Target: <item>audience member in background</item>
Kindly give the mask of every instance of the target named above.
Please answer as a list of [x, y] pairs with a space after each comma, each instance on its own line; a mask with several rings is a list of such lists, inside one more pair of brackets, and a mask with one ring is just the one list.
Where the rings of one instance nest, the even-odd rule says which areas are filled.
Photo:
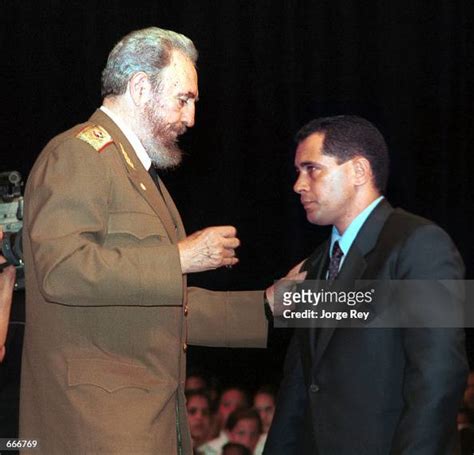
[[206, 377], [203, 373], [196, 371], [192, 371], [187, 374], [185, 385], [185, 392], [197, 390], [207, 390], [209, 385]]
[[258, 412], [253, 409], [238, 409], [230, 414], [227, 420], [226, 427], [227, 434], [230, 442], [240, 443], [246, 447], [254, 453], [262, 431], [262, 424]]
[[229, 442], [224, 445], [222, 451], [222, 455], [252, 455], [252, 452], [246, 447], [242, 445], [242, 444]]
[[262, 453], [265, 443], [272, 421], [275, 409], [276, 399], [276, 391], [274, 387], [270, 385], [260, 387], [254, 395], [253, 406], [258, 413], [262, 424], [262, 433], [259, 439], [255, 453]]
[[249, 407], [249, 402], [247, 392], [241, 388], [232, 386], [234, 387], [229, 387], [223, 390], [219, 400], [218, 412], [218, 416], [220, 421], [221, 429], [225, 428], [227, 420], [230, 414], [236, 410], [245, 408]]
[[209, 395], [211, 402], [211, 411], [215, 416], [217, 413], [218, 408], [220, 395], [221, 385], [220, 381], [218, 377], [214, 375], [210, 375], [208, 378], [208, 386], [206, 389]]
[[246, 408], [250, 405], [247, 392], [240, 387], [232, 386], [224, 389], [221, 394], [218, 403], [215, 424], [215, 428], [213, 428], [213, 433], [216, 438], [216, 442], [220, 447], [222, 446], [221, 441], [224, 440], [224, 430], [228, 416], [237, 409]]
[[466, 389], [465, 390], [463, 398], [463, 403], [465, 407], [474, 410], [474, 371], [470, 371], [468, 376]]
[[220, 454], [224, 444], [228, 442], [228, 436], [224, 430], [229, 415], [235, 410], [249, 407], [249, 402], [247, 394], [242, 388], [234, 386], [224, 389], [220, 397], [215, 422], [216, 426], [213, 430], [213, 434], [216, 437], [200, 448], [203, 454], [207, 455]]
[[220, 383], [219, 379], [215, 376], [200, 370], [192, 370], [187, 376], [185, 384], [185, 391], [187, 392], [193, 390], [205, 390], [210, 400], [210, 404], [211, 414], [215, 414], [218, 406]]
[[474, 419], [473, 421], [474, 413], [474, 371], [470, 371], [467, 379], [467, 383], [463, 398], [463, 408], [459, 410], [457, 417], [457, 426], [459, 434], [461, 447], [461, 454], [463, 455], [467, 454], [472, 455], [474, 452]]
[[[0, 362], [3, 361], [5, 354], [5, 345], [8, 328], [11, 305], [15, 279], [15, 269], [13, 266], [9, 266], [2, 271], [0, 271]], [[5, 258], [0, 254], [0, 265], [6, 262]], [[3, 237], [3, 233], [0, 229], [0, 244]]]
[[210, 404], [210, 400], [205, 391], [193, 390], [186, 393], [186, 406], [190, 431], [194, 450], [209, 440], [210, 431], [211, 429]]
[[253, 405], [255, 409], [259, 414], [262, 424], [262, 429], [263, 433], [267, 433], [271, 425], [275, 409], [276, 395], [276, 391], [274, 387], [270, 385], [260, 387], [254, 395]]
[[473, 411], [469, 409], [465, 408], [461, 408], [458, 412], [457, 417], [457, 427], [458, 431], [461, 431], [467, 428], [469, 428], [473, 429]]
[[473, 416], [473, 412], [471, 409], [463, 408], [459, 410], [457, 417], [457, 426], [459, 434], [461, 450], [461, 455], [472, 455], [474, 452], [474, 435]]

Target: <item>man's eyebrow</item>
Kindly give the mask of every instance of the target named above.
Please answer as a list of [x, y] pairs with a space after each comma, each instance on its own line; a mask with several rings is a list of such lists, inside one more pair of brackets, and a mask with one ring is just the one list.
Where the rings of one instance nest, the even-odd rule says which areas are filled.
[[188, 97], [186, 98], [190, 99], [194, 99], [195, 101], [199, 101], [199, 95], [197, 95], [194, 93], [190, 91], [186, 92], [183, 92], [178, 94], [178, 96]]
[[319, 165], [320, 164], [314, 161], [304, 161], [295, 166], [298, 168], [303, 168], [303, 167]]

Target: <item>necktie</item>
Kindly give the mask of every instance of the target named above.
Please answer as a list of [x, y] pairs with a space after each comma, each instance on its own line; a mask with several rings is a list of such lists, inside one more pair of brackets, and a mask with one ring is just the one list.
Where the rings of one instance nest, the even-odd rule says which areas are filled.
[[[333, 281], [337, 276], [339, 272], [340, 265], [344, 254], [339, 245], [338, 240], [333, 244], [332, 253], [330, 260], [327, 272], [327, 281]], [[321, 332], [325, 328], [320, 326], [321, 327], [313, 327], [309, 332], [310, 347], [313, 359], [315, 358], [317, 346]]]
[[334, 280], [338, 275], [341, 261], [344, 254], [340, 247], [338, 242], [336, 241], [333, 246], [332, 253], [328, 269], [328, 274], [327, 279], [330, 281]]

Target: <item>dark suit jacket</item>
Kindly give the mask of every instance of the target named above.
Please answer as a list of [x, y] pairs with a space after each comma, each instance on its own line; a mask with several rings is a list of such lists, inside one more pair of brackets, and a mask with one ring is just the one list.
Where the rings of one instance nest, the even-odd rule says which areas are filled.
[[[326, 328], [322, 329], [296, 329], [287, 354], [284, 379], [282, 383], [273, 424], [268, 437], [264, 453], [268, 455], [301, 455], [317, 453], [321, 455], [363, 455], [388, 454], [445, 455], [453, 452], [456, 442], [456, 415], [465, 384], [467, 369], [463, 329], [417, 328]], [[359, 232], [342, 266], [338, 279], [418, 280], [431, 279], [462, 279], [464, 270], [461, 257], [447, 234], [433, 223], [399, 209], [395, 210], [383, 200], [371, 214]], [[303, 266], [311, 278], [323, 278], [327, 265], [329, 241], [319, 247]]]

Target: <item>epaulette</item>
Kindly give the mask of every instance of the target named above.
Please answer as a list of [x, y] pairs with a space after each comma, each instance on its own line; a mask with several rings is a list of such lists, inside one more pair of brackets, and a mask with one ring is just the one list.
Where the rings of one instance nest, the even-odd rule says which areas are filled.
[[109, 133], [100, 125], [88, 125], [80, 131], [76, 136], [79, 139], [91, 145], [96, 151], [100, 153], [103, 149], [113, 142], [113, 140]]

